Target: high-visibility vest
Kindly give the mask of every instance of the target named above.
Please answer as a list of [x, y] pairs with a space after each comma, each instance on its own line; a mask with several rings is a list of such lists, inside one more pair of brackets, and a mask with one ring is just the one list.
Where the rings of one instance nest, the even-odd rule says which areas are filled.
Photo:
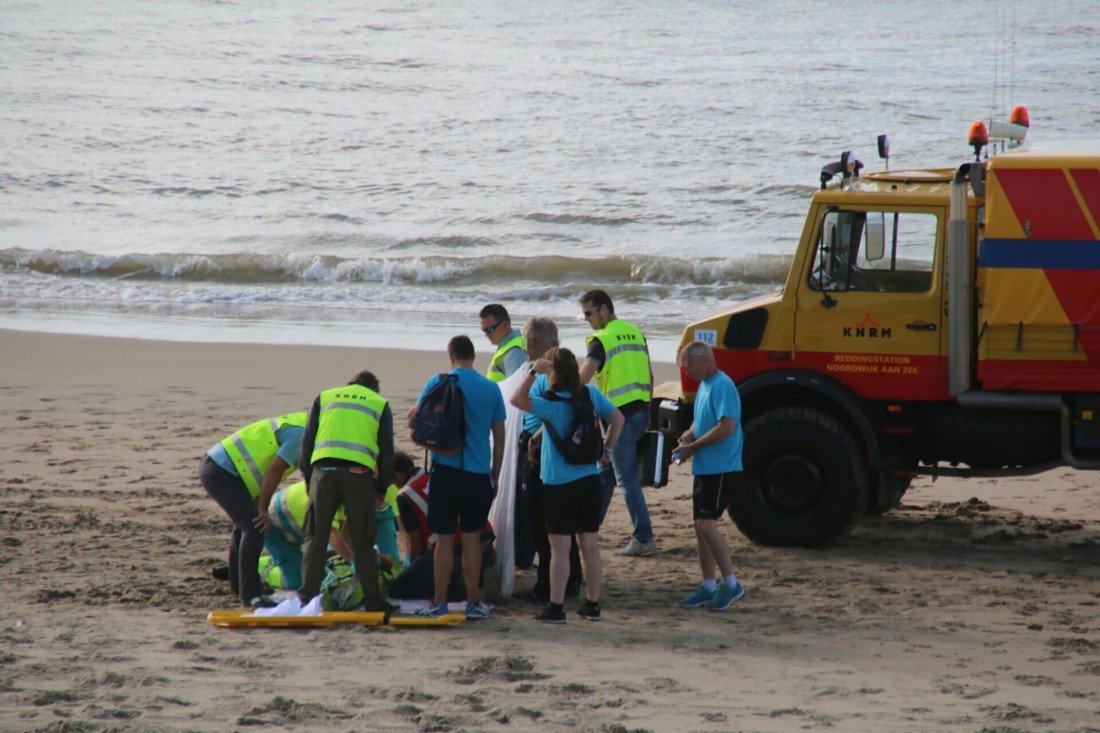
[[381, 415], [387, 404], [387, 400], [372, 390], [357, 383], [322, 391], [319, 397], [320, 409], [313, 453], [310, 459], [312, 464], [323, 458], [336, 458], [356, 463], [371, 469], [377, 469], [379, 445], [378, 439]]
[[[305, 481], [299, 481], [277, 491], [272, 498], [269, 513], [272, 528], [281, 532], [291, 544], [303, 545], [305, 536], [305, 519], [309, 504], [308, 486]], [[347, 516], [344, 507], [340, 506], [335, 513], [331, 529], [338, 529]]]
[[419, 529], [424, 540], [426, 549], [432, 550], [437, 540], [436, 534], [430, 531], [427, 520], [429, 500], [428, 483], [430, 475], [421, 468], [418, 474], [411, 477], [399, 492], [398, 497], [404, 497], [413, 509], [418, 521], [418, 527], [406, 527], [406, 532], [415, 529]]
[[[220, 443], [233, 463], [240, 477], [253, 498], [257, 498], [260, 494], [262, 479], [280, 447], [276, 437], [276, 431], [287, 425], [304, 428], [308, 417], [303, 411], [257, 421], [242, 428], [224, 439]], [[296, 464], [291, 464], [284, 473], [283, 479], [293, 471]]]
[[272, 498], [269, 514], [272, 527], [282, 532], [287, 540], [299, 545], [304, 542], [305, 528], [305, 519], [309, 502], [308, 488], [305, 481], [300, 481], [276, 492]]
[[505, 371], [504, 366], [504, 357], [507, 352], [514, 348], [519, 348], [526, 352], [527, 346], [526, 338], [521, 335], [516, 334], [500, 343], [489, 365], [486, 376], [491, 380], [495, 382], [501, 382], [505, 380], [508, 375]]
[[593, 339], [598, 339], [604, 347], [605, 359], [602, 369], [596, 374], [597, 388], [616, 407], [640, 400], [648, 403], [651, 398], [650, 360], [644, 336], [636, 326], [617, 318], [608, 323], [605, 328], [586, 338], [586, 344], [591, 344]]

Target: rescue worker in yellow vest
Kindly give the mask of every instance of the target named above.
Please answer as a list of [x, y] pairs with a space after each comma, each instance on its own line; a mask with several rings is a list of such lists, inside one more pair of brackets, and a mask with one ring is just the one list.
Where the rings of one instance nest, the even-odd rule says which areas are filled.
[[[297, 590], [301, 585], [302, 544], [304, 540], [304, 528], [309, 504], [308, 487], [305, 481], [300, 481], [275, 491], [266, 512], [269, 519], [269, 527], [264, 536], [264, 546], [268, 555], [261, 556], [259, 570], [261, 577], [267, 585], [273, 588]], [[335, 516], [329, 541], [340, 556], [350, 562], [352, 558], [351, 550], [344, 541], [338, 530], [343, 523], [344, 515], [341, 507]]]
[[487, 370], [486, 377], [495, 382], [502, 382], [527, 362], [526, 341], [519, 330], [512, 327], [509, 315], [504, 306], [498, 303], [491, 303], [480, 310], [480, 326], [490, 343], [497, 347]]
[[393, 479], [393, 419], [387, 400], [378, 393], [379, 383], [373, 372], [361, 371], [345, 386], [323, 391], [314, 402], [302, 440], [300, 461], [303, 475], [309, 483], [309, 508], [306, 519], [302, 585], [297, 594], [303, 607], [318, 594], [322, 583], [330, 528], [337, 510], [343, 504], [356, 573], [364, 592], [364, 611], [382, 611], [387, 617], [398, 608], [388, 603], [379, 588], [377, 563], [374, 547], [377, 530], [375, 506], [382, 501]]
[[[270, 529], [265, 533], [264, 544], [267, 554], [261, 556], [259, 566], [260, 576], [267, 585], [275, 589], [298, 590], [302, 583], [301, 569], [303, 557], [304, 528], [309, 504], [308, 487], [305, 481], [299, 481], [276, 491], [270, 502]], [[378, 525], [377, 546], [382, 588], [386, 587], [391, 579], [404, 568], [397, 560], [396, 527], [390, 507], [384, 503], [375, 506]], [[346, 524], [343, 507], [336, 512], [329, 538], [332, 548], [340, 557], [349, 563], [353, 561], [352, 549], [345, 538]]]
[[257, 421], [242, 428], [210, 448], [204, 456], [200, 468], [200, 482], [209, 495], [218, 503], [233, 522], [230, 546], [228, 572], [231, 590], [239, 596], [246, 607], [271, 607], [276, 603], [264, 594], [257, 568], [267, 523], [258, 510], [257, 500], [262, 494], [270, 496], [283, 478], [290, 474], [298, 463], [299, 448], [307, 416], [303, 411]]
[[[491, 303], [480, 310], [480, 325], [483, 332], [491, 343], [497, 347], [485, 375], [491, 380], [500, 384], [529, 361], [527, 353], [528, 343], [521, 331], [512, 327], [509, 314], [503, 304]], [[520, 569], [532, 569], [536, 551], [535, 542], [530, 531], [530, 512], [525, 493], [516, 488], [513, 518], [513, 541], [515, 566]], [[523, 475], [521, 470], [517, 476], [517, 484], [522, 485]]]
[[596, 332], [586, 340], [588, 348], [585, 360], [579, 370], [581, 384], [585, 384], [595, 375], [597, 387], [621, 412], [625, 420], [619, 439], [613, 452], [611, 466], [601, 465], [601, 487], [603, 491], [602, 522], [613, 495], [615, 482], [620, 487], [633, 527], [631, 542], [614, 553], [623, 556], [648, 556], [657, 552], [651, 520], [643, 493], [638, 469], [637, 442], [643, 438], [649, 424], [653, 379], [647, 343], [640, 329], [616, 316], [611, 298], [604, 290], [587, 291], [579, 300], [584, 318]]

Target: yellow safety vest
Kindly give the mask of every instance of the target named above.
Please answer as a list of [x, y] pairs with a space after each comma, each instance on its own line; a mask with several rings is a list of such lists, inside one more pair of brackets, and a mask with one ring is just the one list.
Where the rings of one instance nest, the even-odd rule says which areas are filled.
[[380, 419], [388, 400], [371, 390], [356, 383], [324, 391], [319, 395], [320, 411], [311, 464], [322, 458], [336, 458], [353, 462], [376, 470], [378, 460]]
[[[308, 486], [305, 481], [299, 481], [277, 491], [272, 498], [270, 513], [272, 526], [281, 531], [288, 540], [299, 545], [304, 541], [305, 529], [305, 519], [309, 504]], [[341, 523], [346, 517], [345, 509], [342, 505], [334, 516], [332, 527], [338, 530]]]
[[596, 382], [600, 391], [617, 407], [639, 400], [649, 403], [651, 395], [650, 363], [646, 343], [642, 332], [634, 325], [617, 318], [608, 323], [606, 327], [586, 339], [586, 344], [591, 344], [593, 339], [598, 339], [604, 347], [605, 360], [601, 370], [596, 375]]
[[[309, 416], [303, 411], [257, 421], [239, 430], [222, 440], [221, 444], [237, 470], [240, 477], [254, 500], [259, 496], [263, 477], [280, 447], [276, 437], [276, 431], [286, 425], [304, 427]], [[289, 475], [297, 465], [293, 462], [284, 473], [283, 478]]]
[[508, 376], [504, 368], [504, 357], [507, 352], [514, 348], [519, 348], [526, 352], [527, 344], [525, 337], [521, 335], [515, 335], [509, 339], [505, 339], [498, 347], [489, 365], [486, 376], [492, 381], [497, 382], [503, 382]]

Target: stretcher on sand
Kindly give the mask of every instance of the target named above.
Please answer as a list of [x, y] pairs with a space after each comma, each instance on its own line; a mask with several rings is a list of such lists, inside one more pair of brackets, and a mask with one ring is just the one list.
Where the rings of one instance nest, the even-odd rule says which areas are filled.
[[[208, 613], [207, 620], [214, 625], [227, 628], [247, 628], [326, 627], [344, 623], [354, 623], [366, 626], [380, 626], [386, 624], [383, 612], [353, 611], [326, 611], [319, 615], [296, 616], [256, 615], [250, 610], [224, 610]], [[451, 613], [441, 617], [422, 617], [411, 615], [391, 615], [387, 625], [405, 627], [434, 626], [451, 626], [463, 623], [466, 615], [459, 613]]]

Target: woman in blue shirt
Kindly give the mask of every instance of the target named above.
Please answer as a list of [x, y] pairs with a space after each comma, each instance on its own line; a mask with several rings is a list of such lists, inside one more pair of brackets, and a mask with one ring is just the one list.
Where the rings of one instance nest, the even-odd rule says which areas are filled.
[[[550, 602], [545, 610], [536, 616], [536, 620], [551, 623], [565, 623], [564, 596], [569, 573], [570, 536], [575, 534], [580, 549], [586, 585], [586, 600], [577, 613], [584, 618], [597, 621], [600, 617], [599, 594], [602, 577], [602, 563], [598, 546], [598, 534], [601, 504], [598, 464], [609, 462], [623, 424], [623, 415], [594, 387], [585, 385], [596, 413], [609, 426], [601, 459], [591, 464], [574, 464], [566, 461], [553, 440], [545, 435], [541, 443], [540, 474], [546, 489], [546, 527], [551, 547]], [[564, 399], [579, 393], [582, 388], [576, 356], [566, 348], [553, 348], [527, 369], [523, 381], [517, 388], [510, 402], [519, 409], [534, 414], [544, 423], [550, 423], [560, 435], [567, 436], [573, 432], [574, 414], [569, 402], [548, 399], [537, 389], [532, 389], [536, 374], [547, 374], [551, 392]]]

